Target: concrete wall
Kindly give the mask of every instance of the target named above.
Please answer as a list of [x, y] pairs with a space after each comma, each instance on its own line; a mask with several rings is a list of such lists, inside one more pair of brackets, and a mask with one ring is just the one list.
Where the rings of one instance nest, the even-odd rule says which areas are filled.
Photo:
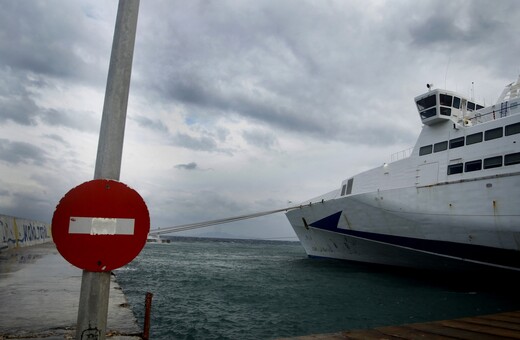
[[0, 251], [8, 249], [33, 245], [52, 241], [51, 228], [50, 224], [31, 220], [4, 215], [0, 215]]

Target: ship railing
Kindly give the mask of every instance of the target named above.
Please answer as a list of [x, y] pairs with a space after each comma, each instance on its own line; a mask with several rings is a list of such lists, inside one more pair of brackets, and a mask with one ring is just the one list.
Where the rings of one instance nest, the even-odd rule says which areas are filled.
[[519, 110], [520, 104], [517, 102], [511, 103], [505, 102], [500, 105], [493, 105], [492, 107], [476, 111], [474, 114], [474, 116], [464, 121], [472, 122], [470, 123], [474, 125], [506, 117], [515, 113]]
[[474, 125], [494, 120], [498, 118], [502, 118], [507, 116], [508, 111], [501, 111], [492, 110], [489, 112], [483, 112], [485, 113], [476, 112], [475, 114], [472, 118], [468, 119], [466, 120], [472, 123], [470, 125]]
[[413, 147], [409, 147], [411, 148], [408, 148], [392, 154], [390, 158], [391, 158], [390, 162], [393, 162], [410, 157], [413, 151]]

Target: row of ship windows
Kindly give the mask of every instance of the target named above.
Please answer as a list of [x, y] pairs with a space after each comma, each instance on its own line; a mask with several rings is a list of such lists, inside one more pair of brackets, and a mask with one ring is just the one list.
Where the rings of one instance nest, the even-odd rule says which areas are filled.
[[[461, 109], [461, 98], [445, 94], [439, 94], [439, 101], [441, 106], [454, 107], [452, 108]], [[436, 95], [430, 96], [417, 101], [417, 106], [420, 112], [421, 111], [431, 107], [436, 106]], [[484, 108], [484, 106], [473, 103], [475, 102], [468, 101], [466, 106], [468, 111], [472, 111], [477, 110]]]
[[447, 169], [447, 175], [459, 174], [465, 172], [480, 171], [478, 170], [486, 169], [495, 168], [503, 166], [507, 166], [516, 164], [520, 164], [520, 153], [513, 153], [502, 156], [498, 156], [487, 158], [482, 161], [481, 159], [467, 162], [465, 163], [460, 163], [449, 165]]
[[[485, 131], [484, 133], [480, 132], [473, 134], [471, 134], [465, 137], [460, 137], [430, 145], [422, 146], [419, 150], [419, 155], [421, 156], [429, 154], [433, 152], [437, 152], [444, 151], [448, 149], [452, 149], [481, 142], [484, 140], [487, 141], [503, 137], [504, 135], [504, 128], [500, 127]], [[516, 123], [505, 126], [505, 136], [513, 135], [520, 133], [520, 123]]]

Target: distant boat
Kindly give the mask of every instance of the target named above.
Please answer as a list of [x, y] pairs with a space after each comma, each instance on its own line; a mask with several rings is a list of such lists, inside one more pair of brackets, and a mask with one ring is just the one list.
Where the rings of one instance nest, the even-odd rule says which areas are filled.
[[300, 208], [288, 211], [286, 215], [309, 256], [330, 258], [398, 266], [429, 269], [449, 269], [493, 267], [520, 271], [520, 76], [517, 81], [506, 86], [495, 105], [485, 107], [455, 92], [428, 87], [428, 92], [414, 98], [423, 127], [414, 148], [407, 154], [399, 154], [389, 163], [345, 179], [335, 190], [303, 203]]
[[168, 239], [162, 239], [160, 235], [154, 235], [148, 234], [148, 236], [146, 239], [146, 243], [170, 243], [170, 240]]

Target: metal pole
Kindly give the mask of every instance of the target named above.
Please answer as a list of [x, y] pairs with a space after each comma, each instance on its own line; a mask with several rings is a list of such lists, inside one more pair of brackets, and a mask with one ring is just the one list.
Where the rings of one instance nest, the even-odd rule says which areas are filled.
[[150, 325], [151, 311], [153, 294], [149, 292], [146, 293], [145, 302], [145, 314], [144, 318], [143, 335], [143, 340], [148, 340], [150, 339], [149, 335], [150, 331]]
[[[106, 179], [119, 180], [120, 174], [125, 123], [136, 31], [139, 4], [139, 0], [120, 0], [119, 2], [112, 47], [99, 140], [94, 179]], [[91, 272], [83, 270], [76, 333], [76, 340], [91, 339], [105, 340], [106, 336], [110, 282], [110, 272]]]

